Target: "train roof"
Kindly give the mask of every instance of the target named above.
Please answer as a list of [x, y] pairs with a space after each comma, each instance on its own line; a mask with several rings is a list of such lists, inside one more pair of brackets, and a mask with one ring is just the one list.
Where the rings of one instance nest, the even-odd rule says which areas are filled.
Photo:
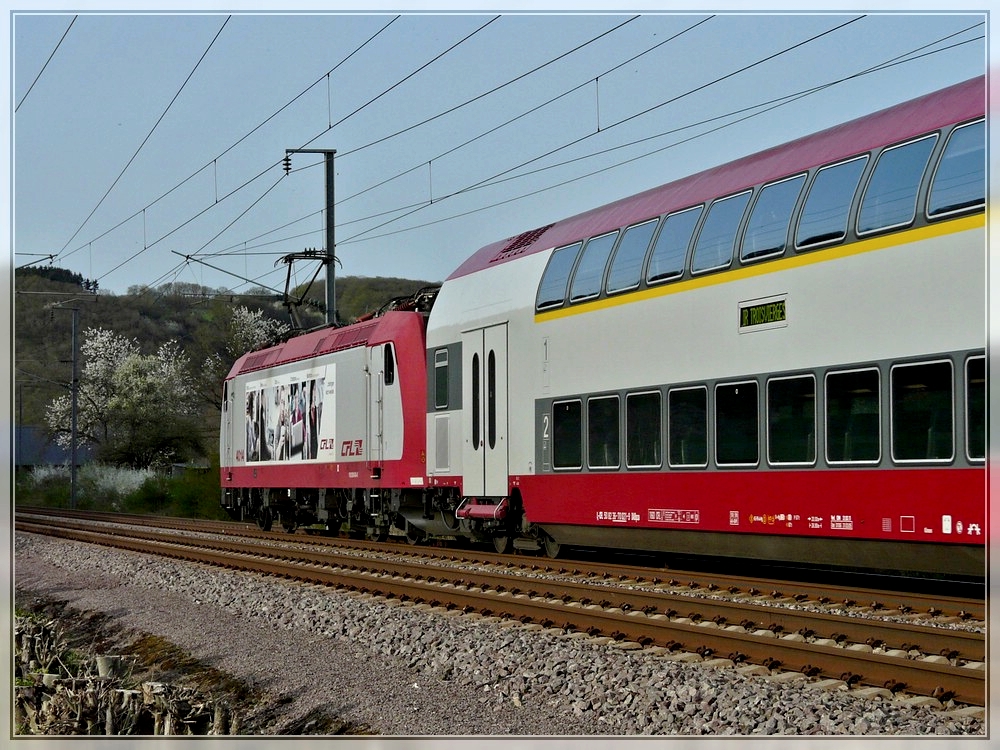
[[424, 318], [421, 313], [409, 311], [392, 311], [371, 320], [340, 327], [327, 327], [296, 336], [280, 344], [245, 354], [234, 363], [227, 379], [245, 373], [269, 368], [359, 346], [374, 345], [392, 340], [397, 340], [408, 333], [417, 334], [423, 332]]
[[567, 244], [739, 191], [753, 185], [782, 178], [935, 130], [944, 126], [983, 116], [985, 109], [985, 76], [980, 76], [964, 82], [737, 160], [704, 171], [501, 241], [483, 247], [454, 271], [448, 279], [465, 276], [526, 255]]

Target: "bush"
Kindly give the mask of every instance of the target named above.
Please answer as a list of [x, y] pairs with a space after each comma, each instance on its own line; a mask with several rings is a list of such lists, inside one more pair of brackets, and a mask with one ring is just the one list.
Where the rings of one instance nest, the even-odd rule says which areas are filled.
[[[79, 468], [77, 480], [77, 509], [162, 515], [223, 520], [228, 518], [219, 503], [218, 470], [188, 470], [173, 478], [150, 470], [135, 470], [95, 464], [90, 464]], [[70, 508], [71, 478], [68, 466], [53, 467], [37, 467], [32, 471], [19, 474], [16, 483], [16, 500], [19, 505], [61, 508]]]

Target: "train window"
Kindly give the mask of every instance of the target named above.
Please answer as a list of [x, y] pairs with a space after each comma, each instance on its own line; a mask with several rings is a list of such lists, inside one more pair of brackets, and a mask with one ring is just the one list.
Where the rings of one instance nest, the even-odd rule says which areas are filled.
[[692, 259], [692, 272], [697, 273], [727, 267], [731, 264], [736, 237], [740, 224], [752, 192], [748, 191], [719, 199], [711, 204], [697, 239]]
[[778, 378], [767, 381], [768, 461], [773, 464], [815, 464], [816, 428], [816, 391], [815, 378], [810, 376]]
[[449, 357], [447, 349], [440, 349], [435, 351], [434, 358], [435, 408], [442, 409], [447, 408], [449, 404]]
[[472, 359], [471, 395], [472, 407], [471, 411], [472, 427], [472, 446], [474, 451], [478, 451], [481, 445], [481, 398], [480, 394], [481, 390], [481, 364], [479, 354], [475, 353]]
[[653, 220], [627, 228], [623, 235], [610, 266], [606, 287], [609, 294], [636, 288], [640, 283], [643, 262], [658, 221]]
[[804, 174], [764, 186], [759, 193], [752, 210], [742, 242], [740, 256], [744, 261], [757, 259], [782, 253], [786, 245], [789, 225], [793, 211], [805, 180]]
[[957, 128], [951, 134], [933, 179], [928, 206], [928, 217], [937, 218], [965, 210], [982, 207], [985, 202], [985, 170], [986, 166], [985, 147], [985, 122], [981, 121]]
[[626, 398], [626, 460], [628, 468], [652, 468], [661, 466], [661, 394], [657, 391], [652, 392], [629, 394]]
[[565, 300], [569, 277], [581, 246], [582, 242], [577, 243], [554, 250], [542, 277], [539, 287], [536, 303], [536, 309], [540, 310], [562, 305]]
[[880, 377], [877, 368], [854, 371], [829, 373], [826, 378], [826, 449], [827, 461], [832, 464], [857, 462], [862, 463], [877, 463], [881, 456]]
[[669, 462], [672, 467], [703, 467], [707, 465], [707, 428], [708, 422], [707, 399], [707, 389], [703, 387], [672, 389], [668, 395], [668, 430]]
[[586, 243], [572, 282], [570, 294], [571, 303], [593, 298], [599, 295], [602, 287], [605, 269], [619, 232], [617, 230], [611, 233], [592, 238]]
[[578, 400], [553, 403], [552, 412], [553, 466], [556, 469], [582, 469], [582, 403]]
[[949, 360], [930, 363], [898, 365], [891, 370], [891, 402], [892, 454], [895, 461], [946, 461], [954, 457], [952, 365]]
[[985, 357], [973, 357], [966, 362], [966, 439], [967, 455], [970, 460], [981, 461], [985, 459], [986, 389]]
[[657, 238], [650, 257], [647, 273], [647, 283], [654, 283], [680, 277], [683, 272], [685, 259], [692, 235], [704, 206], [697, 206], [668, 216]]
[[387, 343], [384, 347], [383, 357], [384, 356], [383, 378], [385, 386], [392, 385], [395, 381], [395, 365], [393, 347], [391, 343]]
[[588, 400], [588, 464], [589, 468], [608, 469], [618, 468], [620, 464], [620, 434], [619, 423], [620, 401], [618, 396], [592, 398]]
[[936, 140], [936, 134], [899, 146], [888, 148], [879, 155], [863, 196], [858, 219], [858, 235], [905, 226], [912, 222], [916, 214], [916, 202], [921, 180]]
[[494, 350], [490, 350], [487, 359], [487, 425], [488, 443], [490, 450], [495, 449], [497, 440], [497, 399], [496, 364], [496, 355]]
[[845, 162], [821, 168], [817, 173], [809, 189], [796, 234], [796, 248], [801, 249], [811, 249], [824, 245], [842, 241], [846, 236], [851, 205], [869, 157], [865, 155]]
[[758, 415], [758, 384], [753, 381], [717, 385], [715, 392], [716, 460], [719, 465], [756, 465], [759, 459]]

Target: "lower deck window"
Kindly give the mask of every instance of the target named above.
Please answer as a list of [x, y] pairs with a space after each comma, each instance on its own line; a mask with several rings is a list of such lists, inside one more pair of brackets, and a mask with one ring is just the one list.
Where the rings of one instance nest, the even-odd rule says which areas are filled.
[[880, 384], [879, 372], [874, 369], [847, 372], [831, 373], [826, 377], [826, 442], [827, 460], [831, 463], [854, 462], [878, 462], [881, 454], [880, 439], [881, 422], [880, 411]]
[[812, 464], [815, 460], [815, 423], [815, 379], [811, 376], [776, 379], [769, 381], [767, 385], [768, 437], [768, 461], [773, 464]]
[[553, 457], [553, 467], [557, 469], [578, 469], [582, 467], [582, 410], [581, 401], [554, 402], [552, 409]]
[[721, 465], [755, 465], [759, 458], [758, 417], [758, 386], [755, 381], [718, 385], [716, 389], [716, 450], [717, 462]]
[[588, 463], [590, 467], [603, 469], [616, 468], [620, 465], [619, 397], [615, 396], [588, 399]]
[[933, 363], [895, 366], [891, 371], [892, 457], [898, 461], [921, 461], [950, 460], [954, 454], [952, 379], [952, 365], [947, 360]]
[[661, 466], [661, 396], [658, 391], [649, 393], [629, 394], [626, 398], [626, 465], [631, 468], [657, 467]]
[[972, 460], [984, 460], [986, 444], [985, 434], [986, 418], [986, 386], [985, 357], [975, 357], [968, 361], [966, 367], [966, 405], [967, 427], [967, 455]]
[[707, 390], [701, 386], [696, 388], [676, 389], [670, 391], [668, 397], [669, 448], [669, 461], [671, 466], [707, 466]]

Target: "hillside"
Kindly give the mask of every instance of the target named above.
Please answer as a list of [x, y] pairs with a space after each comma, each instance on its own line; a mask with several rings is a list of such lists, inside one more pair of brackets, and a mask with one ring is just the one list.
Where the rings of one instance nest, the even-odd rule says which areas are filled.
[[[263, 289], [241, 294], [189, 284], [168, 284], [157, 288], [133, 287], [124, 296], [88, 291], [88, 282], [78, 275], [58, 268], [28, 268], [15, 271], [13, 309], [14, 396], [13, 411], [16, 424], [43, 425], [46, 404], [66, 389], [71, 379], [73, 307], [78, 310], [78, 341], [87, 328], [101, 327], [138, 340], [143, 353], [152, 353], [168, 340], [176, 339], [194, 364], [202, 362], [208, 355], [217, 352], [229, 360], [224, 347], [225, 331], [232, 307], [243, 305], [252, 310], [260, 309], [268, 317], [291, 323], [291, 317], [279, 298]], [[432, 282], [396, 278], [338, 277], [337, 300], [341, 321], [349, 322], [366, 313], [373, 312], [394, 297], [410, 294]], [[297, 309], [304, 329], [324, 324], [324, 313], [314, 305], [304, 304]], [[307, 298], [323, 300], [324, 293], [322, 283], [310, 291]]]

